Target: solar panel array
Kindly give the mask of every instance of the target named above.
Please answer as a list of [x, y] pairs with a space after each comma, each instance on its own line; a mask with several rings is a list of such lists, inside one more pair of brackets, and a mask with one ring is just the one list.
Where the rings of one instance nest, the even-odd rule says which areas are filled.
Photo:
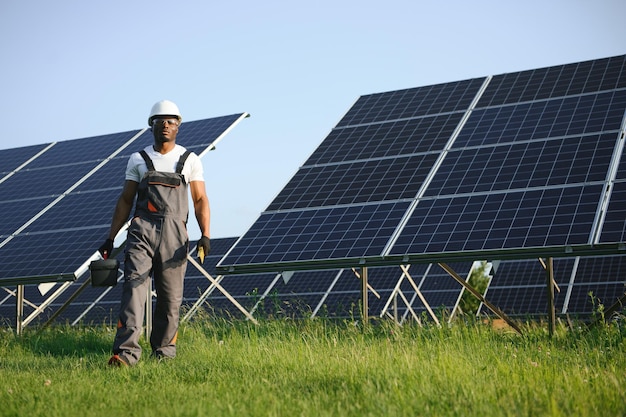
[[243, 273], [310, 268], [365, 266], [485, 259], [618, 254], [625, 253], [624, 224], [626, 205], [625, 161], [617, 168], [624, 146], [624, 117], [626, 109], [626, 55], [603, 59], [363, 96], [359, 99], [217, 267], [223, 273]]
[[[512, 316], [542, 314], [546, 309], [546, 272], [534, 256], [555, 256], [556, 304], [558, 313], [589, 314], [597, 301], [608, 304], [623, 293], [626, 243], [626, 160], [624, 142], [626, 103], [626, 55], [604, 59], [363, 96], [351, 108], [242, 238], [215, 239], [205, 267], [246, 310], [266, 316], [357, 318], [360, 313], [361, 293], [359, 267], [368, 266], [370, 314], [406, 317], [427, 311], [412, 284], [417, 286], [431, 308], [455, 309], [462, 289], [436, 262], [447, 262], [463, 278], [469, 277], [474, 259], [504, 259], [494, 273], [486, 298]], [[64, 161], [62, 148], [48, 163], [45, 158], [59, 143], [1, 151], [0, 192], [5, 182], [18, 191], [13, 198], [0, 202], [0, 208], [19, 214], [0, 230], [0, 277], [24, 276], [54, 264], [50, 275], [74, 273], [76, 264], [59, 268], [53, 263], [69, 247], [66, 263], [94, 252], [93, 244], [106, 234], [112, 205], [103, 220], [97, 206], [118, 196], [122, 184], [111, 186], [110, 177], [122, 175], [131, 146], [106, 146], [106, 142], [139, 143], [143, 135], [133, 140], [132, 133], [106, 136], [101, 149], [88, 149], [75, 161]], [[58, 316], [58, 321], [114, 323], [122, 286], [107, 289], [87, 288]], [[242, 318], [241, 312], [190, 263], [185, 280], [184, 309], [191, 311], [198, 305], [214, 314]], [[207, 123], [185, 123], [189, 136], [219, 135], [238, 118], [236, 114]], [[38, 308], [41, 297], [34, 287], [27, 287], [27, 313]], [[45, 311], [44, 317], [59, 307], [82, 282], [76, 282]], [[0, 300], [0, 317], [11, 317], [9, 294]], [[40, 174], [51, 184], [21, 191]], [[208, 143], [183, 143], [181, 130], [180, 142], [198, 153], [206, 152]], [[16, 260], [8, 273], [4, 269], [3, 259]], [[34, 254], [40, 256], [39, 266], [32, 267]], [[58, 173], [67, 183], [53, 179]], [[54, 257], [44, 253], [52, 246]], [[398, 266], [406, 265], [409, 277]]]

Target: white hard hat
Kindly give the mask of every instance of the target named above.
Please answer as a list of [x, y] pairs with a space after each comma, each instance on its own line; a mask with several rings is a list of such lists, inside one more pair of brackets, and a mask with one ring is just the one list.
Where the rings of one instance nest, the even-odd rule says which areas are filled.
[[151, 110], [148, 121], [149, 126], [152, 126], [152, 121], [154, 117], [159, 116], [174, 116], [178, 118], [179, 122], [182, 122], [182, 117], [178, 108], [176, 104], [171, 101], [167, 100], [163, 100], [154, 104]]

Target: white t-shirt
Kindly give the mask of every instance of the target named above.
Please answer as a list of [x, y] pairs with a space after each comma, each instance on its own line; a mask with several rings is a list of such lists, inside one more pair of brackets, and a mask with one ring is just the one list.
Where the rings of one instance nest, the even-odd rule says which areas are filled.
[[[183, 146], [176, 144], [174, 149], [164, 155], [154, 150], [152, 145], [148, 146], [144, 149], [152, 161], [156, 171], [165, 172], [175, 172], [177, 163], [180, 157], [186, 150]], [[204, 181], [203, 174], [203, 168], [200, 159], [193, 151], [188, 157], [185, 163], [182, 173], [187, 184], [192, 181]], [[125, 176], [126, 180], [130, 180], [139, 183], [148, 169], [146, 164], [139, 152], [135, 152], [130, 157], [127, 166]]]

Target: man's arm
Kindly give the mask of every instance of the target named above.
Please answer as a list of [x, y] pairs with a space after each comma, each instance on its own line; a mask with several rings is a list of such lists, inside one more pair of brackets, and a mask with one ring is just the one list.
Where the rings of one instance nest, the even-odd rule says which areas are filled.
[[138, 183], [130, 180], [126, 180], [122, 192], [119, 197], [117, 202], [111, 223], [111, 226], [109, 235], [109, 239], [114, 240], [117, 234], [128, 220], [134, 201], [135, 196], [138, 188]]
[[205, 185], [205, 181], [190, 181], [190, 190], [196, 218], [200, 229], [203, 236], [210, 237], [210, 210], [208, 197], [206, 193]]

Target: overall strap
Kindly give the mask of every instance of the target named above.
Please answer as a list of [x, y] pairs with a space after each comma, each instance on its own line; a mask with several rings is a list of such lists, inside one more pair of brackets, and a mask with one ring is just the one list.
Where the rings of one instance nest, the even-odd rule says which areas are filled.
[[181, 174], [184, 167], [184, 165], [187, 159], [191, 152], [192, 151], [186, 150], [180, 157], [176, 167], [176, 173]]
[[152, 161], [151, 160], [145, 150], [142, 150], [139, 152], [146, 164], [149, 171], [155, 171], [155, 168]]

